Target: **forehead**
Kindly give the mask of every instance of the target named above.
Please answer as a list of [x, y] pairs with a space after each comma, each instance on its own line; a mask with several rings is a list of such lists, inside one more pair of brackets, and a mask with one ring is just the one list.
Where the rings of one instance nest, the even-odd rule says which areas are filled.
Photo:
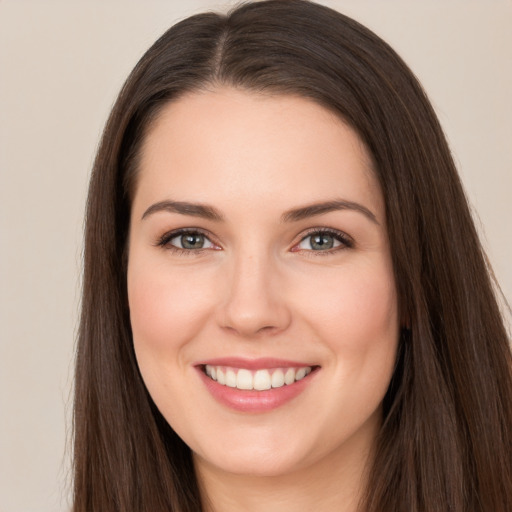
[[362, 141], [351, 128], [332, 112], [312, 101], [298, 96], [261, 94], [227, 88], [190, 93], [165, 106], [148, 131], [143, 145], [135, 200], [157, 201], [166, 193], [181, 199], [208, 202], [229, 201], [236, 197], [262, 204], [272, 203], [285, 209], [296, 204], [345, 196], [344, 199], [364, 201], [382, 210], [382, 197], [372, 168], [371, 159]]

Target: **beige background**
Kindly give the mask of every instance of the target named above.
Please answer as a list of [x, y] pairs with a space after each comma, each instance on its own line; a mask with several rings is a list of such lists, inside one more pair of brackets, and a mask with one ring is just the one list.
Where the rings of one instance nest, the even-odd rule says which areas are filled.
[[[78, 309], [82, 219], [87, 179], [102, 126], [122, 81], [146, 48], [175, 20], [204, 9], [221, 8], [230, 3], [204, 0], [180, 1], [0, 0], [0, 346], [0, 512], [51, 512], [68, 510], [69, 439], [73, 353]], [[486, 247], [506, 296], [512, 301], [512, 243], [511, 239], [512, 145], [512, 0], [323, 1], [365, 23], [395, 47], [419, 77], [433, 101], [449, 139], [473, 205], [478, 213]]]

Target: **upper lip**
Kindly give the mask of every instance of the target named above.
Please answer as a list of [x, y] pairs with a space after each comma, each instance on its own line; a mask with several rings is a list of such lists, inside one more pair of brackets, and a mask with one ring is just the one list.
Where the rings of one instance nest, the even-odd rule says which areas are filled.
[[196, 363], [195, 366], [202, 366], [206, 365], [217, 366], [221, 366], [253, 370], [262, 369], [283, 368], [294, 367], [296, 368], [317, 366], [310, 363], [274, 358], [262, 358], [252, 359], [237, 357], [224, 357], [205, 360]]

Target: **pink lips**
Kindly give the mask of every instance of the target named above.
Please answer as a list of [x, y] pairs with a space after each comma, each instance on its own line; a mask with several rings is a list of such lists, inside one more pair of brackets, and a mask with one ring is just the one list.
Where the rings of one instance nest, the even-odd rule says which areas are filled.
[[[238, 358], [221, 358], [202, 361], [195, 365], [200, 377], [208, 390], [218, 402], [236, 411], [247, 413], [261, 413], [273, 410], [287, 403], [302, 393], [310, 384], [319, 367], [301, 362], [270, 358], [250, 359]], [[207, 364], [213, 366], [220, 366], [251, 370], [294, 367], [298, 368], [310, 366], [314, 369], [308, 376], [291, 384], [262, 391], [250, 390], [242, 390], [220, 384], [205, 374], [204, 368]]]

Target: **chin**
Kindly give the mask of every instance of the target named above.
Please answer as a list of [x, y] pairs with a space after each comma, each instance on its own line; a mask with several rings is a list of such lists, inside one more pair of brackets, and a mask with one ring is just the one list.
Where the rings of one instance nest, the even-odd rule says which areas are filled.
[[295, 472], [314, 462], [304, 448], [304, 443], [294, 442], [289, 437], [269, 440], [260, 435], [259, 442], [246, 442], [255, 436], [248, 436], [244, 438], [242, 443], [237, 446], [237, 442], [226, 442], [223, 447], [216, 446], [214, 450], [193, 451], [195, 461], [224, 472], [243, 476], [264, 477], [271, 477], [284, 476]]
[[203, 463], [223, 472], [241, 476], [254, 477], [275, 477], [284, 476], [292, 473], [300, 469], [302, 465], [299, 460], [286, 458], [279, 456], [278, 457], [259, 454], [249, 457], [244, 454], [239, 456], [233, 453], [221, 461], [206, 459], [195, 454], [193, 458], [200, 457]]

